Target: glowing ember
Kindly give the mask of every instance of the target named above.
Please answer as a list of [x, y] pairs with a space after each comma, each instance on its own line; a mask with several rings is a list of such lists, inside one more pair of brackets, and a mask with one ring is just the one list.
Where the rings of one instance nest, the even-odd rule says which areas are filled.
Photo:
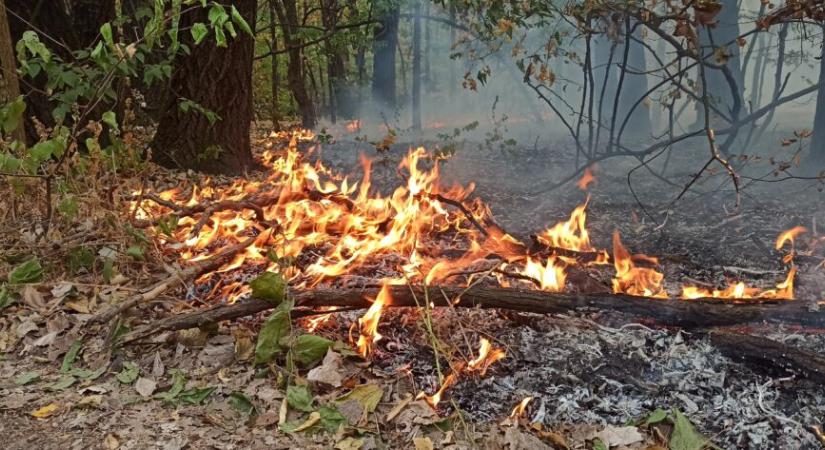
[[622, 293], [639, 296], [666, 298], [667, 294], [664, 290], [662, 284], [664, 275], [652, 268], [637, 267], [634, 260], [640, 260], [652, 264], [658, 264], [658, 259], [644, 255], [631, 255], [621, 242], [619, 232], [615, 231], [613, 237], [613, 256], [616, 273], [612, 283], [614, 293]]
[[389, 283], [384, 283], [377, 297], [362, 318], [358, 319], [359, 333], [359, 337], [356, 344], [358, 352], [364, 357], [368, 357], [372, 351], [374, 344], [383, 337], [377, 331], [377, 329], [382, 309], [384, 305], [392, 301], [389, 291]]
[[443, 395], [447, 389], [453, 385], [458, 381], [458, 377], [456, 372], [451, 372], [444, 380], [441, 386], [437, 392], [430, 396], [425, 394], [424, 392], [420, 392], [416, 397], [416, 399], [423, 399], [427, 403], [433, 408], [437, 407], [441, 400]]
[[350, 133], [355, 133], [361, 130], [361, 121], [359, 120], [353, 120], [346, 123], [346, 130]]
[[585, 191], [588, 190], [590, 184], [595, 183], [596, 179], [593, 173], [589, 167], [584, 170], [583, 175], [577, 183], [577, 187], [581, 190]]
[[506, 357], [506, 353], [500, 349], [493, 348], [490, 342], [485, 338], [481, 337], [480, 340], [479, 353], [477, 357], [469, 362], [467, 366], [468, 371], [477, 372], [483, 377], [486, 373], [487, 369], [494, 363]]
[[510, 420], [514, 421], [524, 416], [526, 412], [526, 408], [533, 399], [533, 397], [529, 396], [521, 400], [519, 404], [514, 407], [509, 417]]

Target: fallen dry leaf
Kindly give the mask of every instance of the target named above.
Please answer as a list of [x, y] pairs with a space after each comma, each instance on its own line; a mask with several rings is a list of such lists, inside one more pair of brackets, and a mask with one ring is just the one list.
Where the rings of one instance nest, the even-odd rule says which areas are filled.
[[148, 378], [142, 377], [136, 381], [134, 386], [136, 391], [143, 397], [146, 398], [150, 397], [154, 392], [156, 388], [156, 382]]
[[51, 416], [60, 409], [61, 405], [55, 402], [40, 408], [30, 414], [36, 418], [43, 419], [47, 418]]
[[112, 434], [108, 434], [104, 439], [104, 446], [109, 450], [115, 450], [119, 448], [120, 444], [117, 438]]
[[433, 450], [434, 448], [433, 443], [429, 437], [417, 437], [412, 439], [416, 450]]
[[331, 387], [341, 387], [343, 380], [343, 361], [341, 355], [329, 348], [323, 360], [321, 365], [309, 371], [307, 376], [307, 380], [313, 383], [319, 384]]
[[618, 446], [625, 446], [639, 442], [644, 441], [644, 436], [639, 432], [637, 427], [631, 426], [624, 427], [607, 426], [603, 430], [599, 431], [593, 435], [593, 438], [597, 438], [604, 442], [607, 447]]

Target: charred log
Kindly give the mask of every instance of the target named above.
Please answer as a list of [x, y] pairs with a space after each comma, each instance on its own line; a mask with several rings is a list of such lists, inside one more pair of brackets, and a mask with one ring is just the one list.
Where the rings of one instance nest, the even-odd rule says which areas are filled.
[[[390, 307], [417, 307], [427, 298], [437, 307], [495, 308], [542, 314], [560, 314], [578, 310], [614, 311], [630, 315], [628, 322], [635, 322], [641, 319], [662, 325], [691, 329], [698, 329], [741, 324], [766, 322], [818, 327], [825, 327], [825, 314], [808, 310], [806, 304], [800, 301], [784, 301], [735, 303], [729, 300], [711, 299], [682, 300], [674, 299], [654, 299], [609, 293], [567, 294], [493, 287], [433, 286], [426, 289], [420, 286], [392, 286]], [[136, 330], [126, 336], [124, 342], [138, 340], [162, 331], [196, 327], [208, 322], [232, 320], [262, 312], [277, 306], [271, 302], [254, 298], [232, 304], [219, 305], [192, 313], [166, 318]], [[366, 308], [372, 303], [366, 299], [378, 296], [379, 286], [360, 289], [335, 289], [325, 288], [292, 293], [296, 306], [313, 310], [321, 307]]]

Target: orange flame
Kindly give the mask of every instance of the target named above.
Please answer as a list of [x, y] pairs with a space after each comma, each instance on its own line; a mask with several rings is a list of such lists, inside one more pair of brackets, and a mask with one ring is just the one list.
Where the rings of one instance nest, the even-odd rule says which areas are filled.
[[512, 421], [515, 421], [525, 415], [526, 409], [529, 404], [533, 399], [531, 395], [521, 400], [520, 403], [515, 406], [509, 416], [508, 419]]
[[565, 268], [562, 264], [557, 264], [557, 260], [554, 256], [547, 259], [545, 265], [533, 259], [528, 257], [524, 268], [520, 273], [531, 278], [537, 282], [542, 290], [553, 292], [559, 292], [563, 291], [566, 277]]
[[365, 358], [371, 354], [374, 344], [383, 337], [377, 331], [382, 309], [384, 305], [392, 301], [388, 283], [384, 283], [377, 297], [363, 317], [358, 320], [359, 329], [360, 331], [358, 340], [356, 345], [358, 353]]
[[444, 380], [438, 391], [432, 395], [427, 395], [423, 392], [420, 392], [416, 397], [416, 399], [423, 399], [427, 403], [433, 408], [436, 408], [440, 402], [446, 390], [456, 383], [458, 381], [458, 377], [457, 372], [450, 372]]
[[783, 282], [777, 284], [775, 289], [767, 290], [763, 291], [757, 288], [748, 287], [742, 282], [731, 283], [725, 290], [710, 290], [693, 286], [683, 286], [681, 297], [685, 299], [711, 298], [734, 299], [769, 299], [790, 300], [794, 299], [794, 279], [796, 271], [796, 267], [791, 267], [787, 276]]
[[786, 243], [790, 242], [792, 249], [793, 247], [795, 238], [801, 234], [807, 232], [807, 228], [800, 226], [796, 226], [779, 234], [776, 240], [775, 247], [776, 250], [780, 250]]
[[536, 237], [543, 244], [552, 247], [576, 251], [582, 251], [587, 252], [596, 250], [591, 246], [588, 232], [586, 228], [586, 210], [589, 199], [585, 203], [576, 207], [567, 221], [558, 223], [551, 228], [545, 230]]
[[615, 231], [613, 237], [613, 256], [616, 273], [612, 283], [614, 293], [625, 293], [630, 295], [662, 298], [666, 298], [667, 294], [664, 290], [662, 284], [664, 275], [654, 269], [635, 266], [634, 259], [641, 260], [654, 264], [658, 264], [658, 259], [644, 255], [631, 255], [621, 242], [619, 232]]
[[469, 372], [478, 372], [481, 376], [485, 375], [488, 368], [496, 362], [506, 357], [506, 353], [500, 349], [493, 348], [490, 342], [486, 338], [480, 337], [479, 355], [468, 363], [467, 367]]
[[590, 167], [585, 169], [585, 170], [582, 176], [577, 183], [577, 186], [580, 190], [587, 191], [589, 187], [589, 185], [596, 182], [596, 179], [592, 172]]

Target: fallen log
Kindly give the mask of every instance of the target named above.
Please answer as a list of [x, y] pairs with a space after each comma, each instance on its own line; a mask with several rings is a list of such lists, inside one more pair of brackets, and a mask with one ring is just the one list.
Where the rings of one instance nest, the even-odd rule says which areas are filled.
[[770, 375], [792, 375], [807, 379], [817, 383], [825, 382], [825, 356], [817, 353], [787, 345], [777, 341], [762, 337], [744, 334], [714, 331], [710, 333], [710, 341], [724, 355], [733, 360], [744, 363], [753, 370], [759, 370]]
[[[452, 286], [428, 287], [426, 298], [436, 306], [495, 308], [543, 314], [556, 314], [579, 310], [598, 310], [619, 312], [653, 321], [661, 325], [692, 329], [709, 328], [748, 323], [768, 322], [817, 327], [825, 327], [825, 312], [810, 312], [802, 301], [755, 301], [736, 303], [729, 300], [711, 299], [682, 300], [674, 299], [655, 299], [608, 293], [567, 294], [507, 288], [478, 286], [467, 288]], [[191, 313], [166, 318], [137, 329], [125, 336], [123, 342], [130, 342], [163, 331], [197, 327], [209, 322], [216, 322], [250, 316], [277, 306], [269, 301], [251, 298], [232, 304], [222, 304]], [[380, 287], [374, 286], [361, 289], [339, 289], [321, 288], [290, 293], [297, 307], [313, 310], [320, 307], [367, 308], [372, 303], [368, 299], [377, 297]], [[391, 286], [392, 301], [385, 306], [394, 307], [415, 307], [424, 304], [425, 295], [423, 286]], [[633, 322], [639, 319], [631, 318], [627, 322]]]

